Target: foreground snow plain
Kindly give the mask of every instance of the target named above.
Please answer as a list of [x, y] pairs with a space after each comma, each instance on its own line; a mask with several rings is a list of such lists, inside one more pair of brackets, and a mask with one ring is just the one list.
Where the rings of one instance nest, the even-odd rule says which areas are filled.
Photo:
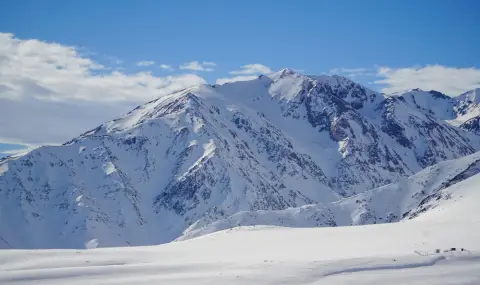
[[[241, 227], [219, 232], [193, 239], [155, 246], [141, 247], [106, 248], [79, 250], [0, 250], [0, 284], [222, 284], [480, 284], [480, 218], [477, 205], [480, 197], [480, 175], [478, 174], [444, 190], [451, 194], [451, 198], [412, 220], [389, 224], [326, 228], [288, 228], [264, 226]], [[456, 251], [444, 251], [454, 247]], [[468, 251], [458, 251], [463, 247]], [[441, 253], [434, 253], [439, 248]]]

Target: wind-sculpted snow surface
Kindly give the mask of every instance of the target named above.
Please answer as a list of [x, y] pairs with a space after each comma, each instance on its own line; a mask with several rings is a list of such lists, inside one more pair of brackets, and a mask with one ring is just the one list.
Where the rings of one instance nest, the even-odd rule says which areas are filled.
[[458, 187], [455, 191], [468, 199], [457, 198], [446, 201], [445, 205], [415, 219], [399, 223], [349, 227], [314, 228], [257, 227], [242, 227], [207, 235], [191, 240], [145, 247], [101, 248], [86, 250], [0, 250], [0, 285], [57, 284], [73, 285], [78, 284], [277, 284], [423, 284], [478, 284], [480, 280], [480, 224], [477, 201], [479, 197], [477, 189], [480, 175], [476, 175], [450, 187]]
[[[427, 167], [446, 160], [462, 157], [480, 150], [480, 136], [448, 124], [443, 117], [416, 107], [401, 97], [385, 97], [345, 78], [336, 76], [306, 76], [286, 69], [269, 76], [262, 76], [254, 80], [221, 85], [192, 87], [149, 102], [118, 118], [89, 131], [61, 146], [42, 147], [22, 156], [3, 159], [0, 164], [0, 248], [72, 248], [159, 244], [175, 240], [187, 231], [246, 212], [267, 211], [279, 212], [298, 207], [319, 207], [408, 177]], [[340, 225], [344, 219], [337, 212], [327, 213], [314, 218], [317, 225]], [[398, 220], [410, 208], [405, 207], [386, 216], [382, 213], [374, 216], [389, 221]], [[355, 224], [363, 224], [373, 220], [364, 212], [353, 215], [361, 220]]]

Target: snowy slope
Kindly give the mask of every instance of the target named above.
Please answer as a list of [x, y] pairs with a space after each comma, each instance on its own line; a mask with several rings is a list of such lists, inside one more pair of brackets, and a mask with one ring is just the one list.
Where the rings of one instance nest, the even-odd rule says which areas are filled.
[[192, 87], [149, 102], [116, 119], [87, 132], [62, 146], [39, 148], [25, 155], [1, 160], [0, 165], [0, 226], [0, 247], [29, 248], [83, 248], [93, 239], [101, 246], [149, 245], [173, 241], [192, 225], [213, 223], [244, 211], [278, 211], [319, 203], [328, 203], [397, 181], [444, 160], [458, 158], [480, 150], [479, 136], [450, 125], [445, 121], [396, 97], [387, 98], [343, 77], [307, 76], [286, 69], [269, 76], [261, 76], [254, 80], [221, 85]]
[[462, 129], [466, 131], [471, 132], [477, 135], [480, 135], [480, 114], [467, 120], [459, 126]]
[[426, 113], [446, 121], [454, 126], [458, 126], [464, 130], [478, 134], [478, 127], [472, 127], [473, 122], [478, 122], [480, 115], [480, 89], [475, 89], [454, 97], [450, 97], [437, 91], [424, 91], [419, 89], [415, 89], [396, 96], [411, 106], [421, 110]]
[[415, 89], [400, 95], [408, 104], [422, 110], [427, 113], [431, 114], [436, 117], [445, 120], [451, 120], [457, 117], [455, 106], [459, 101], [457, 98], [453, 98], [439, 92], [435, 91], [424, 91], [420, 89]]
[[350, 227], [322, 228], [244, 227], [203, 236], [199, 238], [157, 246], [114, 248], [82, 250], [0, 250], [0, 283], [21, 285], [32, 284], [250, 284], [457, 284], [478, 284], [480, 280], [480, 223], [478, 210], [480, 175], [476, 175], [445, 189], [453, 195], [440, 206], [413, 220], [398, 223]]
[[457, 97], [456, 99], [470, 103], [480, 104], [480, 88], [478, 88], [466, 92], [458, 96]]
[[457, 105], [457, 111], [458, 115], [456, 119], [450, 122], [458, 125], [461, 129], [480, 135], [480, 87], [462, 94], [455, 98], [459, 100], [459, 102]]
[[[322, 203], [276, 211], [259, 211], [239, 212], [225, 219], [210, 223], [200, 220], [188, 228], [178, 240], [184, 240], [214, 232], [240, 226], [269, 225], [293, 227], [325, 227], [389, 223], [407, 219], [413, 219], [432, 209], [446, 205], [452, 199], [462, 195], [452, 192], [454, 188], [445, 189], [451, 186], [480, 173], [480, 152], [476, 153], [456, 160], [445, 161], [425, 169], [407, 179], [403, 179], [399, 182], [380, 187], [354, 196], [330, 203]], [[472, 194], [471, 200], [475, 202], [476, 196]]]

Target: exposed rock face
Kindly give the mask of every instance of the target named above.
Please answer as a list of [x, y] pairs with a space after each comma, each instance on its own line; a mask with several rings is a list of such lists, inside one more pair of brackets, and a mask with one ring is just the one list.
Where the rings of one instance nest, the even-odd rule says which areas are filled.
[[470, 119], [460, 125], [460, 128], [469, 132], [476, 133], [474, 134], [480, 135], [480, 116], [476, 116], [476, 117]]
[[267, 225], [295, 227], [328, 227], [387, 223], [416, 218], [433, 209], [441, 208], [452, 199], [475, 199], [475, 197], [464, 197], [457, 191], [462, 187], [455, 187], [471, 179], [476, 179], [480, 174], [480, 151], [471, 155], [457, 159], [442, 162], [426, 168], [412, 176], [401, 181], [367, 191], [360, 194], [331, 203], [321, 203], [283, 210], [271, 211], [257, 211], [239, 212], [229, 217], [212, 222], [201, 219], [188, 228], [184, 234], [177, 240], [183, 240], [238, 226]]
[[[404, 97], [385, 97], [343, 77], [305, 76], [286, 69], [271, 76], [263, 76], [251, 81], [191, 88], [154, 100], [136, 108], [124, 116], [104, 124], [61, 146], [39, 148], [24, 156], [4, 159], [0, 164], [0, 239], [7, 241], [9, 246], [25, 248], [66, 247], [82, 247], [85, 242], [96, 238], [100, 246], [157, 244], [172, 241], [197, 222], [212, 223], [242, 211], [279, 210], [310, 204], [333, 201], [399, 180], [438, 162], [467, 155], [480, 149], [479, 137], [447, 123], [443, 117], [412, 105]], [[319, 218], [335, 223], [329, 214], [322, 213]], [[367, 213], [360, 218], [365, 221], [372, 220]]]

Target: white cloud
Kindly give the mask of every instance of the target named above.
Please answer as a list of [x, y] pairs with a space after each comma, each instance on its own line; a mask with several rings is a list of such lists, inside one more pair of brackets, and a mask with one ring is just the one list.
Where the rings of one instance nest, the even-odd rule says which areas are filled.
[[145, 67], [150, 66], [155, 64], [155, 62], [153, 61], [138, 61], [136, 65], [141, 67]]
[[161, 64], [159, 67], [162, 69], [169, 70], [173, 70], [172, 66], [170, 65], [165, 64]]
[[118, 58], [114, 56], [107, 56], [107, 58], [106, 56], [107, 60], [111, 62], [112, 64], [119, 65], [123, 64], [123, 61]]
[[260, 64], [248, 64], [240, 67], [240, 70], [236, 70], [229, 72], [230, 74], [237, 75], [239, 75], [231, 77], [219, 78], [216, 80], [216, 84], [223, 84], [231, 82], [252, 80], [258, 77], [259, 74], [265, 74], [267, 75], [272, 73], [272, 70], [268, 67], [264, 65]]
[[374, 84], [379, 84], [383, 85], [382, 92], [389, 94], [397, 92], [402, 92], [411, 89], [418, 88], [426, 90], [436, 90], [451, 96], [455, 96], [467, 91], [480, 87], [480, 70], [475, 68], [461, 68], [449, 67], [438, 65], [429, 65], [422, 67], [395, 68], [383, 67], [377, 68], [377, 76], [384, 79], [376, 80]]
[[201, 65], [208, 66], [214, 66], [212, 67], [216, 66], [216, 63], [212, 62], [205, 61], [201, 63], [203, 64]]
[[249, 75], [245, 76], [237, 76], [229, 78], [219, 78], [216, 80], [216, 84], [222, 84], [239, 81], [245, 81], [252, 80], [258, 77], [257, 75]]
[[56, 144], [65, 142], [87, 130], [127, 112], [137, 105], [149, 100], [195, 84], [205, 83], [205, 79], [193, 74], [162, 77], [157, 77], [148, 72], [128, 74], [108, 69], [89, 58], [80, 56], [75, 48], [53, 43], [48, 43], [37, 40], [23, 40], [16, 38], [11, 34], [0, 33], [0, 143], [7, 143], [29, 145]]
[[191, 61], [193, 62], [186, 63], [178, 67], [183, 70], [199, 71], [203, 71], [208, 72], [214, 71], [214, 66], [215, 68], [216, 64], [212, 62], [207, 62], [205, 61], [201, 63], [197, 61]]
[[240, 67], [240, 70], [237, 70], [229, 72], [231, 74], [236, 74], [240, 75], [240, 74], [244, 75], [251, 74], [268, 74], [272, 73], [272, 70], [268, 67], [264, 65], [260, 64], [248, 64]]

